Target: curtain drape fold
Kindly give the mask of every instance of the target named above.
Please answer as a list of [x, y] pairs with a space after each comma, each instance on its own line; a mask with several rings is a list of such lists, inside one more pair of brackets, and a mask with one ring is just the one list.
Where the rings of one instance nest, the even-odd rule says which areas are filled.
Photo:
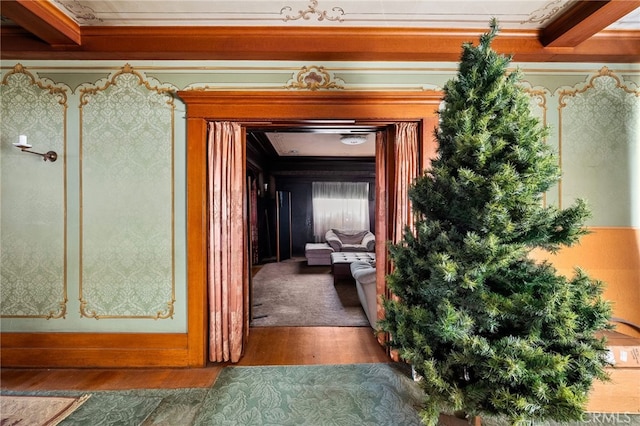
[[396, 165], [394, 182], [396, 186], [395, 191], [395, 208], [393, 236], [393, 242], [397, 243], [401, 241], [403, 236], [405, 227], [409, 226], [412, 231], [414, 228], [414, 223], [411, 205], [408, 195], [409, 189], [419, 174], [418, 126], [416, 122], [401, 122], [395, 124], [395, 159]]
[[244, 152], [242, 144], [242, 129], [237, 123], [223, 122], [209, 122], [208, 137], [208, 263], [209, 333], [209, 360], [215, 362], [238, 362], [243, 351], [244, 318], [244, 308], [243, 297], [245, 253], [244, 212], [244, 195], [243, 191], [244, 173]]

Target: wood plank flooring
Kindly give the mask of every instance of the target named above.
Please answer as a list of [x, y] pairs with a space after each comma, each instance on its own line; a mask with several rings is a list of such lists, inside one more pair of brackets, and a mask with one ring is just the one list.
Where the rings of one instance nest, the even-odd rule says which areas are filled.
[[321, 364], [343, 364], [391, 362], [384, 349], [377, 341], [372, 329], [368, 327], [255, 327], [250, 330], [249, 340], [245, 355], [238, 365], [246, 366], [251, 365], [298, 365]]
[[[245, 355], [237, 365], [244, 366], [373, 363], [391, 361], [377, 341], [370, 327], [263, 327], [251, 329]], [[5, 390], [24, 391], [47, 390], [100, 390], [186, 388], [211, 387], [225, 364], [212, 364], [204, 368], [94, 369], [27, 369], [5, 368], [0, 369], [0, 389]]]

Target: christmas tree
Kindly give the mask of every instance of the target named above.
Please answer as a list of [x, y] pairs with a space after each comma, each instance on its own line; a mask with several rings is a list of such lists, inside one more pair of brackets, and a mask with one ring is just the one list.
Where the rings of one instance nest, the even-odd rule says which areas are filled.
[[416, 180], [409, 193], [416, 219], [414, 232], [406, 228], [402, 242], [389, 247], [394, 270], [386, 279], [394, 297], [383, 300], [387, 318], [380, 322], [383, 330], [390, 333], [390, 345], [422, 376], [421, 385], [425, 393], [424, 424], [436, 424], [440, 412], [459, 411], [471, 416], [480, 415], [505, 417], [512, 422], [547, 419], [564, 420], [581, 419], [593, 380], [606, 379], [607, 351], [604, 339], [596, 337], [597, 331], [609, 328], [610, 304], [602, 299], [602, 282], [591, 279], [579, 269], [570, 279], [559, 274], [550, 263], [531, 261], [529, 254], [535, 247], [552, 252], [575, 243], [587, 232], [583, 225], [590, 212], [582, 200], [565, 209], [542, 205], [544, 192], [559, 181], [560, 173], [556, 157], [545, 141], [547, 131], [529, 111], [529, 98], [518, 83], [521, 78], [519, 71], [507, 72], [511, 58], [494, 52], [490, 45], [499, 30], [494, 19], [489, 32], [481, 36], [479, 45], [464, 44], [457, 77], [445, 84], [444, 103], [436, 136], [439, 143], [438, 154], [427, 171]]

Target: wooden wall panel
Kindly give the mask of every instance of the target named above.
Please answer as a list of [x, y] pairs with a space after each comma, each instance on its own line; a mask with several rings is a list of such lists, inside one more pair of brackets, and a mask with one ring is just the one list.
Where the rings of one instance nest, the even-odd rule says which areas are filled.
[[186, 334], [167, 334], [163, 333], [153, 334], [129, 333], [3, 333], [1, 354], [3, 367], [161, 367], [174, 367], [190, 365], [189, 347]]
[[[606, 282], [604, 297], [609, 300], [616, 300], [613, 306], [614, 316], [627, 320], [636, 324], [640, 324], [640, 230], [632, 228], [595, 227], [590, 229], [591, 233], [583, 237], [578, 244], [572, 247], [562, 249], [555, 255], [540, 251], [533, 252], [533, 257], [537, 259], [549, 259], [561, 273], [568, 276], [573, 275], [575, 266], [579, 266], [583, 269], [593, 278]], [[623, 324], [617, 324], [617, 331], [632, 336], [640, 337], [640, 331]]]

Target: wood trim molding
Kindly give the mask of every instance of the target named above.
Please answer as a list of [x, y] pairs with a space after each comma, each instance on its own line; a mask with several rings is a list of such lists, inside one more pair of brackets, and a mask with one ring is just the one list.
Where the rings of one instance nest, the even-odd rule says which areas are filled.
[[339, 120], [346, 119], [369, 123], [374, 122], [378, 124], [391, 121], [413, 121], [429, 115], [437, 109], [442, 97], [442, 92], [433, 90], [388, 92], [370, 91], [223, 91], [188, 90], [177, 92], [178, 96], [187, 103], [187, 118], [195, 118], [242, 121], [251, 126], [259, 126], [264, 129], [286, 121], [288, 127], [293, 127], [297, 121], [302, 124], [300, 120], [319, 119]]
[[[358, 122], [374, 122], [388, 125], [400, 121], [415, 121], [428, 130], [420, 133], [420, 147], [428, 147], [425, 152], [431, 152], [433, 143], [432, 126], [443, 93], [434, 91], [414, 92], [373, 92], [311, 91], [300, 92], [266, 91], [251, 92], [243, 91], [194, 91], [179, 91], [177, 95], [185, 101], [188, 121], [187, 142], [188, 149], [187, 164], [187, 216], [188, 250], [187, 255], [188, 295], [198, 295], [189, 298], [189, 342], [194, 341], [194, 346], [203, 341], [202, 334], [208, 332], [202, 320], [202, 300], [206, 300], [206, 264], [207, 234], [201, 224], [207, 213], [206, 198], [206, 184], [202, 181], [206, 173], [206, 159], [204, 148], [206, 144], [206, 122], [210, 120], [227, 120], [239, 122], [247, 128], [259, 124], [262, 129], [270, 125], [277, 126], [286, 121], [291, 127], [297, 121], [324, 119], [341, 120], [354, 120]], [[376, 252], [386, 264], [385, 241], [389, 240], [387, 222], [390, 218], [387, 199], [390, 189], [377, 186], [376, 193], [385, 199], [380, 201], [376, 217]], [[243, 284], [245, 299], [248, 303], [247, 276]], [[376, 180], [390, 186], [389, 178]], [[381, 281], [376, 287], [383, 289], [385, 285]], [[384, 281], [384, 275], [380, 273], [378, 279]], [[206, 353], [206, 344], [201, 350]], [[191, 333], [195, 333], [197, 337], [191, 337]]]
[[205, 366], [207, 361], [208, 320], [207, 277], [207, 178], [206, 170], [207, 154], [207, 121], [202, 118], [195, 118], [187, 117], [187, 153], [186, 157], [187, 167], [187, 217], [186, 221], [187, 241], [187, 302], [189, 355], [188, 366]]
[[[479, 36], [488, 29], [454, 30], [450, 29], [364, 28], [356, 27], [340, 28], [202, 27], [96, 27], [81, 28], [81, 45], [54, 47], [44, 41], [36, 39], [28, 32], [19, 28], [2, 27], [0, 43], [0, 58], [11, 60], [235, 60], [361, 61], [459, 61], [463, 43], [470, 42], [477, 43]], [[498, 52], [512, 54], [515, 62], [585, 62], [636, 63], [640, 57], [640, 31], [624, 31], [604, 30], [575, 47], [561, 45], [543, 46], [538, 31], [502, 30], [491, 46]], [[577, 27], [573, 30], [559, 25], [559, 31], [574, 39], [584, 38], [585, 31]]]
[[0, 351], [3, 367], [98, 367], [102, 368], [121, 367], [183, 367], [191, 364], [187, 334], [161, 333], [150, 334], [140, 333], [6, 333], [1, 334], [2, 346]]
[[[81, 27], [49, 1], [37, 0], [7, 0], [2, 2], [2, 14], [32, 34], [39, 38], [53, 49], [57, 49], [67, 46], [77, 46], [81, 44]], [[4, 49], [4, 42], [1, 47]]]
[[640, 1], [636, 0], [594, 0], [575, 3], [568, 11], [548, 25], [540, 34], [540, 40], [543, 45], [549, 47], [575, 47], [620, 19], [640, 6]]

